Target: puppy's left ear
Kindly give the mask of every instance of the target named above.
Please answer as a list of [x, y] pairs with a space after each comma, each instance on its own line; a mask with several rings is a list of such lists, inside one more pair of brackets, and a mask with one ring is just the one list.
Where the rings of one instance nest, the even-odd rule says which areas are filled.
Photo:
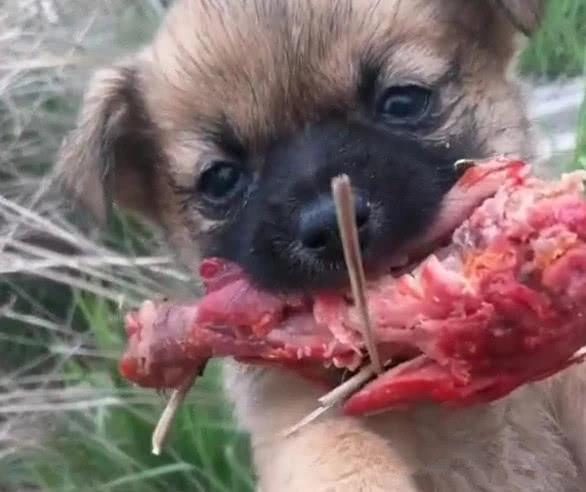
[[491, 0], [493, 4], [503, 12], [513, 27], [527, 36], [531, 36], [540, 26], [546, 11], [547, 0]]

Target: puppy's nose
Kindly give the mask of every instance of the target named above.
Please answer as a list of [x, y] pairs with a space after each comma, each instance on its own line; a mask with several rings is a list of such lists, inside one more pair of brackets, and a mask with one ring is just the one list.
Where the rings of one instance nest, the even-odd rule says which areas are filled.
[[[335, 205], [333, 199], [329, 197], [323, 197], [306, 205], [301, 210], [299, 224], [299, 239], [304, 248], [321, 257], [326, 257], [331, 260], [340, 260], [343, 256], [343, 251], [338, 226]], [[367, 248], [368, 238], [368, 228], [370, 216], [370, 207], [367, 200], [359, 195], [355, 197], [356, 222], [358, 227], [360, 244], [362, 249]]]

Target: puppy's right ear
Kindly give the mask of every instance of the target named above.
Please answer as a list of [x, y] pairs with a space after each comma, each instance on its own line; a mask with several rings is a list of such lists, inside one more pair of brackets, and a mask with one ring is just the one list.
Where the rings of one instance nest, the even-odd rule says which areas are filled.
[[65, 140], [58, 155], [57, 168], [58, 178], [80, 203], [104, 223], [107, 219], [113, 202], [152, 219], [156, 217], [157, 208], [154, 186], [154, 172], [157, 161], [160, 157], [154, 126], [146, 110], [136, 69], [129, 65], [101, 70], [95, 75], [84, 98], [77, 126]]
[[519, 31], [529, 37], [538, 29], [545, 14], [547, 4], [547, 0], [492, 0], [501, 10], [506, 16], [510, 23]]

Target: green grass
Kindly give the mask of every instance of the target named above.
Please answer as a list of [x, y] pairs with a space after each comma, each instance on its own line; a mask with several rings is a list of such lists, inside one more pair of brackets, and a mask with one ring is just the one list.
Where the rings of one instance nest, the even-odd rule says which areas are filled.
[[575, 162], [574, 166], [586, 169], [586, 96], [585, 100], [582, 106], [579, 118], [577, 137], [577, 142], [575, 156]]
[[531, 45], [524, 54], [521, 61], [521, 72], [540, 77], [575, 76], [583, 73], [586, 62], [586, 0], [550, 0], [548, 9], [547, 21], [533, 40]]
[[[24, 343], [28, 359], [38, 356], [50, 358], [58, 363], [57, 384], [45, 381], [32, 392], [26, 392], [27, 380], [39, 370], [0, 379], [0, 388], [19, 387], [19, 392], [0, 392], [0, 419], [4, 414], [17, 419], [29, 414], [35, 417], [35, 424], [49, 430], [41, 439], [27, 444], [27, 428], [15, 429], [15, 439], [21, 439], [19, 450], [0, 452], [0, 490], [21, 490], [25, 487], [49, 491], [69, 491], [142, 492], [194, 490], [203, 492], [252, 491], [253, 485], [250, 473], [247, 437], [236, 431], [232, 422], [230, 410], [221, 397], [220, 366], [211, 365], [179, 414], [165, 452], [161, 458], [150, 455], [150, 436], [166, 399], [150, 391], [132, 388], [120, 378], [117, 369], [117, 359], [124, 342], [119, 309], [116, 304], [92, 295], [76, 293], [72, 296], [74, 311], [70, 313], [79, 329], [71, 323], [65, 337], [38, 333], [34, 336], [12, 336], [11, 349], [19, 350]], [[98, 357], [64, 356], [76, 335], [76, 341], [91, 349]], [[27, 425], [26, 418], [21, 425]]]
[[[117, 374], [117, 360], [123, 345], [119, 306], [96, 289], [105, 285], [99, 275], [111, 275], [123, 283], [109, 282], [108, 297], [123, 295], [131, 302], [140, 300], [142, 290], [153, 293], [168, 283], [176, 267], [169, 265], [160, 270], [102, 263], [78, 276], [88, 284], [82, 289], [53, 282], [30, 272], [33, 261], [47, 257], [18, 250], [18, 243], [11, 243], [16, 256], [27, 260], [17, 273], [0, 276], [0, 307], [14, 295], [16, 302], [0, 321], [0, 492], [34, 490], [57, 491], [183, 492], [187, 490], [213, 492], [253, 490], [247, 437], [235, 430], [229, 407], [221, 397], [219, 365], [212, 366], [180, 413], [166, 451], [160, 459], [150, 455], [150, 434], [164, 404], [164, 397], [128, 386]], [[68, 126], [85, 77], [85, 71], [65, 68], [57, 70], [45, 67], [6, 75], [11, 98], [0, 98], [0, 194], [26, 204], [38, 187], [39, 165], [46, 162]], [[552, 0], [548, 21], [522, 58], [522, 72], [537, 77], [572, 76], [584, 72], [586, 39], [586, 0]], [[82, 52], [107, 62], [112, 56], [108, 51], [124, 52], [149, 36], [160, 12], [157, 0], [128, 2], [113, 11], [112, 2], [94, 2], [104, 6], [82, 43]], [[156, 238], [137, 232], [137, 225], [121, 219], [112, 229], [110, 237], [95, 237], [86, 245], [67, 221], [63, 226], [73, 237], [85, 256], [108, 249], [107, 253], [143, 257], [158, 249]], [[27, 29], [49, 34], [50, 41], [40, 43], [38, 62], [48, 63], [53, 55], [64, 50], [54, 39], [66, 39], [86, 28], [87, 5], [75, 8], [76, 2], [65, 2], [65, 14], [70, 16], [60, 33], [45, 23], [27, 24]], [[34, 40], [23, 36], [8, 40], [13, 62], [25, 62]], [[586, 108], [582, 112], [576, 163], [586, 169]], [[0, 205], [0, 238], [6, 238], [11, 224], [23, 217], [17, 213], [6, 214]], [[63, 231], [50, 230], [29, 219], [26, 228], [41, 229], [63, 239]], [[68, 256], [58, 256], [61, 267], [42, 270], [46, 274], [63, 273]], [[12, 19], [4, 30], [0, 21], [0, 53], [4, 34], [17, 22]], [[178, 286], [191, 288], [178, 278]], [[0, 59], [0, 83], [3, 78]]]

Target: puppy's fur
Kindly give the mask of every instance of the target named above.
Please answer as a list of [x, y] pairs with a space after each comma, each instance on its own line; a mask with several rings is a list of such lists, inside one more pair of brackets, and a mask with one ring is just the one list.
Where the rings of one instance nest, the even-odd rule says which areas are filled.
[[[375, 177], [360, 185], [370, 201], [380, 205], [380, 223], [394, 223], [394, 237], [417, 237], [433, 219], [433, 211], [455, 178], [445, 165], [459, 158], [506, 154], [529, 157], [533, 145], [520, 93], [512, 74], [521, 32], [528, 35], [537, 28], [543, 12], [542, 0], [178, 0], [153, 42], [134, 57], [97, 73], [86, 96], [78, 126], [64, 144], [58, 170], [82, 202], [104, 220], [112, 202], [139, 213], [162, 227], [184, 263], [194, 269], [202, 255], [221, 253], [243, 263], [257, 281], [268, 288], [281, 289], [329, 285], [338, 281], [338, 262], [306, 257], [291, 246], [299, 241], [288, 223], [300, 220], [304, 205], [320, 197], [333, 173], [348, 172], [359, 182], [368, 173]], [[577, 491], [583, 488], [586, 459], [586, 379], [582, 368], [576, 368], [546, 382], [525, 388], [495, 405], [452, 413], [433, 407], [357, 420], [333, 414], [290, 438], [280, 439], [279, 433], [315, 408], [317, 389], [289, 374], [226, 364], [226, 387], [241, 425], [251, 433], [260, 487], [264, 492], [321, 491]], [[425, 124], [393, 125], [375, 118], [370, 101], [381, 89], [412, 84], [433, 89], [433, 110]], [[218, 207], [203, 200], [197, 188], [211, 161], [239, 161], [249, 179], [232, 202]], [[373, 245], [391, 230], [372, 225]], [[262, 249], [278, 242], [292, 254], [278, 258], [278, 248]], [[374, 254], [397, 245], [380, 243]], [[312, 193], [298, 191], [310, 182]]]

